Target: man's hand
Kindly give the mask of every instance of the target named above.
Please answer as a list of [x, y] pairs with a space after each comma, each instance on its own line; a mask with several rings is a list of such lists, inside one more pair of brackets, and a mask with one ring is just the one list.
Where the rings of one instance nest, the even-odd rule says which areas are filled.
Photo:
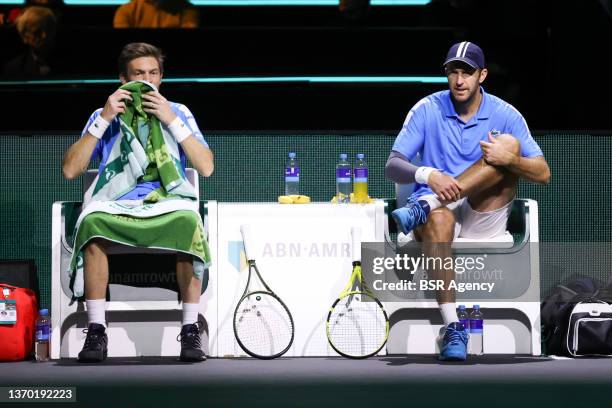
[[461, 188], [459, 183], [456, 179], [437, 170], [435, 170], [430, 175], [428, 179], [428, 185], [438, 197], [445, 201], [454, 202], [461, 198], [460, 195]]
[[516, 161], [518, 157], [508, 150], [500, 143], [489, 133], [488, 138], [490, 142], [480, 141], [481, 149], [483, 153], [483, 157], [486, 163], [495, 166], [507, 166], [511, 165]]
[[109, 96], [101, 113], [102, 118], [106, 120], [107, 122], [111, 122], [118, 114], [125, 112], [126, 106], [124, 100], [132, 101], [131, 93], [128, 91], [123, 89], [119, 89]]
[[171, 109], [170, 104], [158, 91], [152, 91], [142, 94], [143, 101], [144, 111], [151, 114], [155, 115], [163, 125], [167, 126], [177, 117], [173, 110]]

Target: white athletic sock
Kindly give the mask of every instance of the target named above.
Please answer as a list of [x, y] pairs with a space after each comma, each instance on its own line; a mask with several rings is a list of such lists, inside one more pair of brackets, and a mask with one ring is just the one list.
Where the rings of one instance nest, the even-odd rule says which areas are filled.
[[193, 324], [197, 322], [198, 316], [199, 303], [187, 303], [183, 302], [182, 308], [183, 316], [182, 325]]
[[90, 300], [86, 299], [86, 306], [88, 319], [88, 323], [95, 323], [103, 325], [106, 329], [107, 326], [106, 324], [105, 313], [106, 299], [100, 299]]
[[451, 323], [455, 322], [459, 322], [458, 317], [456, 311], [456, 303], [446, 303], [444, 304], [439, 304], [439, 306], [443, 321], [445, 326], [447, 326]]
[[418, 200], [423, 200], [427, 202], [430, 208], [430, 212], [442, 206], [441, 202], [439, 200], [436, 195], [432, 194], [427, 194], [429, 195], [424, 195], [418, 198]]

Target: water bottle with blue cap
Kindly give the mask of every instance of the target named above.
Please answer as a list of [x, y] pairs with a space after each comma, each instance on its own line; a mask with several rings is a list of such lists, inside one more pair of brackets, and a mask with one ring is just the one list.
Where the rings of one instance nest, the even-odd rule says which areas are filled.
[[299, 186], [300, 168], [297, 161], [296, 153], [291, 151], [288, 155], [288, 159], [285, 168], [285, 195], [299, 195]]
[[351, 183], [352, 169], [350, 164], [347, 160], [347, 154], [342, 152], [339, 156], [339, 161], [336, 167], [336, 195], [338, 203], [348, 203], [350, 200], [350, 196], [352, 188]]

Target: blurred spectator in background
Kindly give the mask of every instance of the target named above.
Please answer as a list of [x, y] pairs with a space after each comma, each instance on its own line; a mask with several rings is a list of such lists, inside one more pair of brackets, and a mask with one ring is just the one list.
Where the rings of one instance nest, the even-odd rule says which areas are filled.
[[198, 10], [187, 0], [132, 0], [127, 4], [120, 6], [117, 10], [114, 17], [114, 28], [197, 28], [199, 24], [199, 17]]
[[49, 63], [49, 57], [54, 46], [56, 30], [56, 18], [52, 10], [45, 7], [33, 6], [25, 9], [16, 21], [16, 27], [22, 42], [25, 46], [25, 50], [21, 54], [7, 62], [4, 66], [4, 75], [14, 77], [40, 77], [47, 76], [51, 71], [51, 67]]
[[28, 7], [33, 6], [45, 7], [50, 8], [54, 12], [56, 19], [60, 17], [61, 12], [60, 8], [64, 5], [62, 0], [25, 0], [25, 6], [19, 7], [14, 8], [9, 11], [6, 23], [10, 24], [14, 24], [22, 12]]

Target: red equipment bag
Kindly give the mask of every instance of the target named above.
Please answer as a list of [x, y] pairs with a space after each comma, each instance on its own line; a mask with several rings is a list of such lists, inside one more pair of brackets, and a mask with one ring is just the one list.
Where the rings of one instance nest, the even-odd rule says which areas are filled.
[[35, 323], [38, 316], [38, 306], [35, 293], [32, 289], [21, 288], [0, 283], [0, 300], [3, 304], [0, 312], [5, 310], [9, 304], [16, 306], [16, 322], [12, 324], [0, 324], [0, 361], [11, 361], [22, 360], [26, 358], [31, 354], [33, 347], [35, 328]]

